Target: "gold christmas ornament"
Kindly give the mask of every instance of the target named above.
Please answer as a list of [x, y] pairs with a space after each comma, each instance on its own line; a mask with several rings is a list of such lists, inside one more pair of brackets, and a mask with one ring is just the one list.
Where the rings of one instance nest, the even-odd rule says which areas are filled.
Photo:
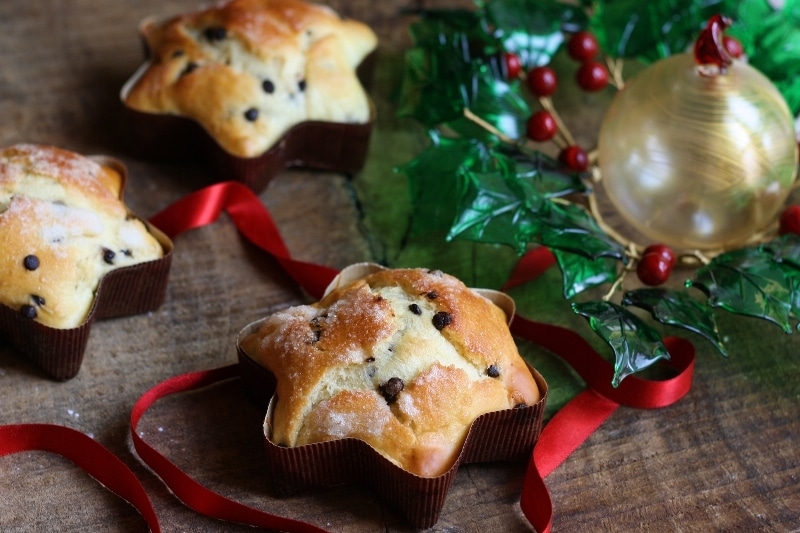
[[613, 205], [630, 225], [648, 238], [677, 248], [704, 250], [728, 249], [744, 243], [775, 220], [791, 189], [797, 172], [798, 152], [792, 116], [784, 99], [769, 79], [743, 61], [735, 61], [723, 68], [699, 66], [692, 54], [679, 54], [654, 63], [634, 78], [615, 96], [602, 123], [598, 141], [598, 163], [604, 188]]

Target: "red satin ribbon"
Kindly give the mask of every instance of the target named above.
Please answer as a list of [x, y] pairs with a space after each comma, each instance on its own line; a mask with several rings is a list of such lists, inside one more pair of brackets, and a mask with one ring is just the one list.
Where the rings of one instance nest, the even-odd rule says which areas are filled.
[[151, 218], [149, 222], [171, 237], [176, 237], [183, 232], [215, 222], [223, 211], [227, 212], [239, 230], [249, 241], [274, 257], [292, 278], [314, 298], [320, 298], [329, 283], [338, 274], [335, 269], [325, 266], [293, 259], [269, 213], [252, 191], [238, 182], [223, 182], [200, 190], [179, 200]]
[[[621, 405], [639, 408], [659, 408], [676, 402], [690, 390], [694, 363], [694, 348], [688, 341], [672, 338], [665, 341], [672, 357], [669, 363], [677, 372], [674, 378], [662, 381], [646, 381], [635, 376], [627, 377], [617, 389], [610, 386], [613, 369], [580, 335], [561, 327], [534, 322], [518, 316], [512, 324], [512, 332], [552, 351], [569, 363], [587, 383], [587, 389], [572, 400], [556, 414], [544, 428], [527, 469], [520, 498], [521, 509], [534, 528], [541, 533], [550, 532], [553, 512], [549, 493], [543, 478], [555, 469]], [[332, 268], [293, 259], [270, 215], [257, 196], [240, 183], [225, 182], [198, 191], [176, 202], [152, 218], [150, 222], [172, 238], [188, 230], [212, 223], [225, 211], [248, 240], [276, 258], [289, 275], [313, 297], [319, 298], [337, 272]], [[299, 533], [317, 533], [325, 530], [308, 523], [274, 515], [234, 502], [203, 487], [143, 440], [136, 431], [140, 419], [153, 403], [164, 396], [195, 389], [232, 378], [236, 375], [236, 366], [230, 366], [212, 370], [176, 376], [147, 391], [135, 404], [131, 417], [131, 433], [135, 449], [142, 459], [164, 482], [179, 499], [198, 512], [218, 519]], [[1, 433], [5, 453], [37, 448], [43, 439], [51, 443], [49, 450], [66, 455], [77, 453], [76, 463], [91, 473], [95, 470], [95, 456], [79, 454], [76, 446], [61, 447], [60, 439], [51, 437], [62, 430], [57, 426], [32, 429], [30, 435], [25, 426], [17, 426], [16, 434]], [[106, 484], [136, 506], [142, 513], [153, 531], [159, 531], [156, 517], [136, 477], [118, 474], [121, 470], [104, 453], [98, 452], [106, 470], [135, 488], [115, 490], [111, 482]], [[555, 260], [546, 248], [537, 248], [521, 260], [504, 288], [509, 288], [534, 278], [551, 266]]]
[[212, 518], [270, 529], [300, 533], [324, 533], [324, 530], [308, 523], [271, 514], [241, 504], [224, 497], [202, 486], [140, 437], [136, 430], [140, 420], [150, 406], [159, 399], [170, 394], [198, 389], [239, 376], [236, 364], [215, 369], [180, 375], [167, 380], [148, 390], [135, 404], [131, 416], [131, 434], [134, 447], [142, 460], [156, 473], [175, 495], [179, 499], [192, 509]]
[[135, 507], [144, 518], [151, 531], [157, 533], [161, 531], [157, 516], [150, 500], [144, 488], [135, 475], [116, 455], [93, 439], [78, 431], [64, 426], [45, 424], [17, 424], [0, 426], [0, 457], [25, 451], [44, 451], [58, 454], [70, 460], [115, 494]]

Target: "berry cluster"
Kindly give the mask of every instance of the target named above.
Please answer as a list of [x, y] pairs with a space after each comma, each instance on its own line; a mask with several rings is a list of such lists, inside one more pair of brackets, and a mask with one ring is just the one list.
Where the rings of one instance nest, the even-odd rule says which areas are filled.
[[[601, 90], [607, 86], [609, 79], [608, 71], [605, 65], [596, 59], [599, 51], [599, 45], [593, 34], [585, 31], [572, 34], [567, 44], [567, 50], [570, 57], [580, 63], [575, 79], [579, 87], [588, 92], [595, 92]], [[559, 124], [557, 118], [551, 110], [549, 105], [544, 105], [542, 110], [535, 112], [529, 119], [526, 126], [527, 137], [536, 142], [544, 142], [553, 140], [559, 132]], [[531, 93], [544, 103], [554, 94], [558, 86], [558, 77], [553, 69], [547, 66], [536, 66], [526, 73], [525, 82]], [[588, 170], [589, 161], [586, 151], [567, 137], [557, 157], [562, 164], [573, 170], [581, 172]], [[522, 75], [522, 65], [517, 55], [510, 53], [505, 53], [504, 58], [507, 75], [512, 79]]]

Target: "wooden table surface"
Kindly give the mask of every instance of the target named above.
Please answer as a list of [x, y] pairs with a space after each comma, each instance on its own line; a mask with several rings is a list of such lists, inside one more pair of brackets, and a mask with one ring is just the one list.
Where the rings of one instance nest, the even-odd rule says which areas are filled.
[[[697, 368], [692, 392], [674, 406], [652, 412], [621, 408], [546, 480], [555, 506], [554, 531], [800, 531], [800, 333], [786, 336], [773, 326], [749, 321], [737, 329], [728, 360], [699, 345]], [[4, 342], [0, 345], [0, 424], [43, 422], [68, 426], [88, 434], [119, 456], [140, 478], [153, 501], [164, 531], [252, 531], [245, 527], [204, 518], [181, 504], [140, 461], [130, 446], [129, 417], [132, 405], [146, 389], [176, 374], [226, 365], [235, 361], [234, 336], [244, 325], [277, 309], [308, 301], [276, 263], [242, 239], [231, 221], [225, 216], [216, 223], [178, 237], [166, 303], [153, 313], [95, 323], [79, 376], [65, 382], [52, 382]], [[144, 218], [215, 179], [202, 166], [154, 163], [132, 157], [126, 147], [117, 92], [142, 61], [136, 24], [147, 15], [169, 15], [197, 7], [198, 0], [4, 0], [0, 5], [0, 145], [29, 142], [52, 144], [87, 154], [107, 154], [123, 160], [130, 170], [126, 202]], [[279, 500], [265, 492], [259, 410], [243, 397], [236, 381], [157, 403], [139, 428], [149, 441], [211, 489], [253, 506], [344, 532], [410, 531], [401, 517], [367, 490], [352, 486]], [[147, 527], [134, 509], [112, 495], [68, 461], [51, 453], [33, 452], [0, 457], [0, 531], [143, 531]], [[261, 195], [295, 257], [336, 267], [374, 258], [373, 241], [365, 236], [351, 177], [287, 169]], [[488, 464], [461, 467], [434, 532], [531, 531], [517, 505], [525, 464]], [[407, 43], [407, 18], [399, 14], [403, 1], [330, 0], [341, 13], [370, 23], [381, 39], [378, 61], [396, 57]], [[377, 83], [374, 88], [383, 133], [373, 140], [369, 165], [385, 165], [388, 177], [395, 162], [387, 132], [394, 128], [389, 88]], [[469, 1], [427, 3], [431, 6], [471, 6]]]

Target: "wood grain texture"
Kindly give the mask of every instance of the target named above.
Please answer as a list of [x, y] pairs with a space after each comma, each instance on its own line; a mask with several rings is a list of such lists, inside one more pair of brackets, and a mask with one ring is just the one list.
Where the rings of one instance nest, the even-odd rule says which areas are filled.
[[[547, 480], [556, 511], [554, 532], [615, 531], [800, 531], [800, 364], [785, 362], [797, 355], [798, 335], [786, 336], [766, 326], [753, 325], [740, 330], [729, 361], [701, 349], [694, 386], [689, 396], [671, 408], [644, 412], [621, 408]], [[275, 310], [307, 301], [279, 266], [241, 238], [227, 216], [213, 225], [193, 231], [178, 238], [166, 304], [154, 313], [99, 322], [94, 326], [82, 369], [74, 380], [53, 383], [0, 340], [0, 424], [43, 422], [66, 425], [88, 434], [117, 454], [138, 474], [153, 501], [165, 532], [253, 531], [249, 528], [203, 518], [180, 503], [130, 450], [128, 421], [132, 404], [148, 387], [177, 374], [235, 362], [234, 337], [242, 326]], [[49, 143], [84, 153], [112, 155], [126, 163], [131, 174], [125, 201], [144, 218], [214, 180], [202, 166], [157, 164], [128, 156], [120, 120], [119, 88], [143, 60], [135, 26], [146, 15], [175, 13], [197, 7], [197, 0], [4, 0], [0, 5], [0, 146], [21, 142]], [[148, 441], [211, 488], [247, 504], [343, 532], [402, 532], [410, 529], [391, 508], [358, 486], [275, 499], [265, 491], [260, 437], [261, 415], [233, 382], [159, 402], [139, 426]], [[145, 531], [140, 516], [63, 458], [39, 452], [0, 457], [0, 531]], [[293, 170], [282, 173], [262, 195], [295, 257], [337, 267], [370, 258], [374, 248], [361, 229], [351, 180], [344, 176]], [[435, 532], [531, 531], [517, 507], [525, 464], [469, 465], [460, 469]], [[416, 3], [393, 0], [334, 0], [329, 3], [343, 14], [366, 21], [380, 34], [382, 57], [394, 57], [407, 44], [406, 21], [399, 9]], [[430, 6], [471, 6], [469, 1], [426, 3]], [[378, 109], [389, 110], [388, 95], [381, 95]], [[370, 165], [384, 156], [374, 152]], [[382, 150], [392, 143], [375, 141]]]

